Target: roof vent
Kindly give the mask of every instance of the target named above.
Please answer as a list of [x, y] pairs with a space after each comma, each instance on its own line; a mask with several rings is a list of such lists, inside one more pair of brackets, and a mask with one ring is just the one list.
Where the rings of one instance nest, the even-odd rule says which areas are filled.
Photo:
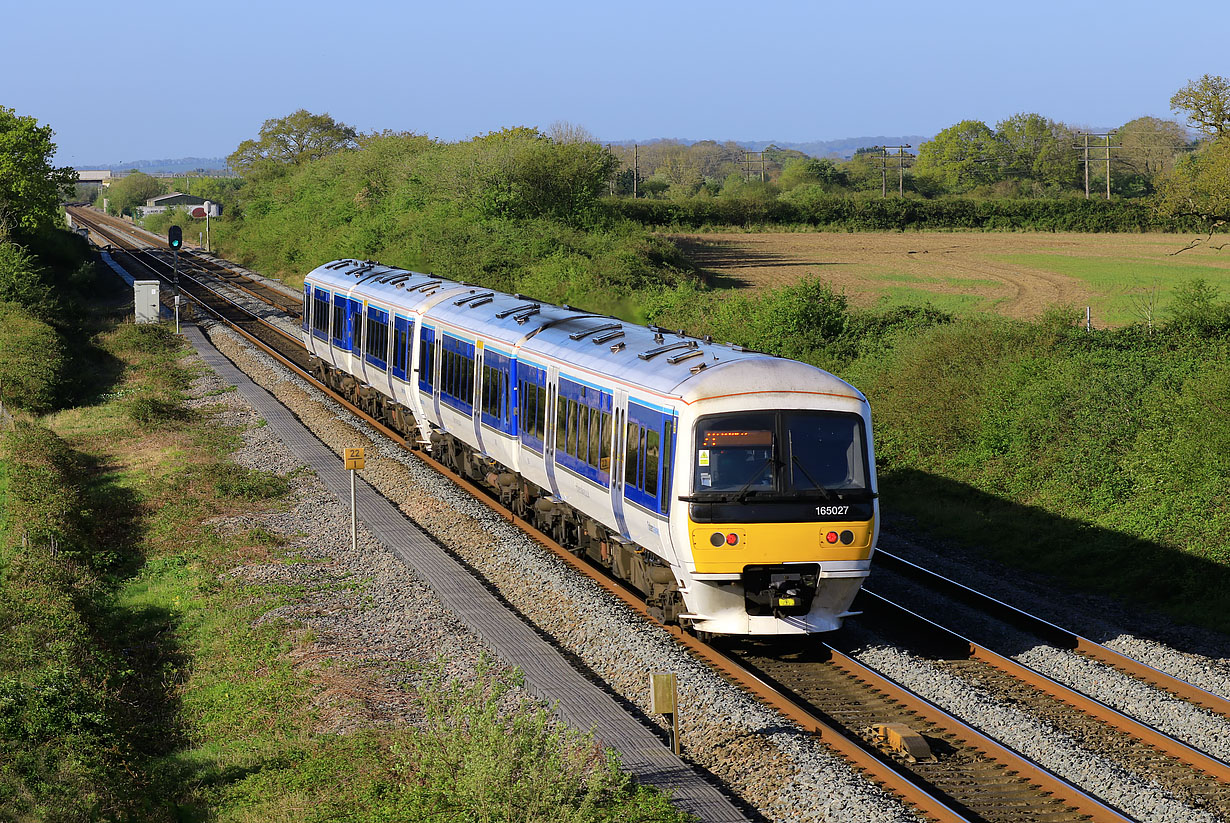
[[[658, 355], [666, 352], [681, 349], [698, 349], [698, 343], [693, 340], [687, 340], [665, 345], [637, 355], [641, 360], [649, 360]], [[673, 357], [669, 362], [677, 362]]]
[[621, 330], [615, 330], [595, 337], [592, 342], [596, 345], [600, 345], [623, 336], [625, 333]]
[[691, 374], [697, 374], [701, 371], [707, 368], [707, 363], [702, 362], [692, 366], [690, 369]]
[[[621, 341], [610, 346], [610, 350], [612, 353], [616, 353], [625, 349], [626, 347], [626, 342]], [[595, 341], [596, 344], [599, 341]]]
[[576, 341], [595, 333], [613, 330], [622, 328], [621, 323], [609, 323], [576, 332], [569, 335], [570, 339]]
[[704, 352], [698, 349], [689, 351], [667, 358], [667, 362], [673, 365], [697, 356], [703, 356]]
[[515, 322], [520, 325], [525, 323], [531, 316], [540, 312], [540, 307], [536, 305], [527, 309], [521, 314], [514, 317]]
[[494, 297], [494, 292], [486, 292], [479, 294], [474, 293], [474, 290], [471, 290], [471, 294], [453, 301], [454, 305], [460, 306], [471, 301], [476, 301], [474, 305], [478, 305], [477, 301], [488, 299], [484, 302], [490, 302], [489, 298]]
[[481, 297], [468, 305], [469, 308], [475, 308], [484, 304], [491, 303], [493, 298], [489, 296]]
[[532, 302], [517, 306], [499, 312], [494, 316], [498, 319], [503, 319], [513, 314], [529, 309], [540, 309], [540, 305]]

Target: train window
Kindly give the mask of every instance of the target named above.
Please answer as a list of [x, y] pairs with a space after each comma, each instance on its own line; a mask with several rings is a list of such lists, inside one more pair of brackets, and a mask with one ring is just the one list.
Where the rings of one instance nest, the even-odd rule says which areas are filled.
[[674, 444], [673, 420], [668, 418], [664, 423], [662, 469], [662, 493], [660, 499], [660, 512], [666, 515], [669, 510], [672, 482], [672, 463]]
[[434, 392], [434, 379], [435, 349], [433, 344], [434, 336], [434, 330], [423, 328], [420, 335], [419, 380], [420, 389], [429, 393]]
[[655, 428], [645, 429], [646, 440], [644, 461], [645, 461], [643, 490], [649, 495], [656, 497], [658, 489], [658, 473], [660, 453], [660, 434]]
[[519, 381], [520, 395], [520, 426], [522, 431], [529, 436], [540, 439], [540, 434], [536, 426], [537, 403], [538, 397], [533, 386], [524, 381]]
[[638, 487], [640, 461], [639, 460], [640, 426], [630, 420], [627, 424], [625, 470], [625, 483], [630, 486]]
[[601, 423], [599, 437], [599, 459], [598, 468], [603, 472], [609, 472], [610, 468], [612, 429], [612, 415], [607, 412], [601, 412], [600, 417]]
[[571, 399], [566, 399], [567, 417], [567, 437], [566, 452], [570, 455], [575, 457], [577, 452], [577, 433], [578, 425], [576, 401]]
[[536, 386], [532, 388], [537, 397], [535, 428], [539, 438], [545, 440], [546, 434], [546, 422], [547, 404], [546, 389], [542, 386]]
[[565, 398], [559, 397], [557, 392], [556, 397], [556, 419], [555, 448], [566, 452], [567, 416], [567, 402]]
[[311, 307], [312, 327], [315, 336], [328, 339], [329, 307], [329, 293], [317, 288], [314, 294], [313, 303]]
[[353, 351], [360, 350], [361, 342], [361, 335], [362, 327], [360, 323], [361, 318], [359, 306], [355, 301], [349, 301], [349, 329], [348, 350]]
[[335, 295], [332, 310], [332, 318], [333, 341], [335, 345], [340, 347], [344, 345], [345, 315], [345, 298]]
[[409, 325], [405, 318], [397, 317], [394, 321], [393, 346], [393, 355], [392, 359], [394, 372], [399, 377], [405, 380], [408, 362]]
[[600, 465], [601, 439], [602, 428], [599, 410], [589, 406], [589, 436], [587, 464], [598, 470]]
[[501, 427], [507, 420], [505, 400], [507, 392], [507, 375], [497, 366], [484, 363], [482, 371], [482, 412], [495, 420], [489, 422]]
[[301, 313], [301, 327], [304, 332], [309, 331], [309, 320], [312, 307], [311, 302], [312, 286], [305, 282]]
[[389, 336], [388, 313], [374, 307], [369, 307], [366, 316], [365, 345], [366, 361], [383, 370], [387, 365]]

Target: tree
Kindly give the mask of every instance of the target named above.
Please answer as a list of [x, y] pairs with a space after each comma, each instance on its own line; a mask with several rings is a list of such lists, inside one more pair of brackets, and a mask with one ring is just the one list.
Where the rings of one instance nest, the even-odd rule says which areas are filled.
[[135, 208], [144, 204], [148, 199], [165, 193], [164, 183], [153, 177], [134, 169], [111, 185], [107, 190], [106, 196], [109, 202], [109, 207], [119, 214], [132, 213]]
[[71, 167], [55, 168], [50, 161], [57, 148], [52, 141], [53, 131], [48, 126], [39, 126], [34, 117], [17, 115], [15, 110], [0, 106], [0, 239], [11, 229], [30, 234], [52, 228], [59, 220], [59, 203], [71, 193], [76, 180], [76, 173]]
[[1209, 234], [1230, 222], [1230, 136], [1214, 140], [1176, 163], [1174, 169], [1163, 178], [1158, 193], [1157, 207], [1163, 215], [1195, 217]]
[[1220, 76], [1205, 74], [1199, 80], [1191, 81], [1172, 96], [1170, 103], [1173, 111], [1186, 113], [1188, 125], [1210, 137], [1217, 138], [1230, 134], [1230, 79]]
[[1187, 145], [1189, 141], [1186, 129], [1176, 121], [1146, 116], [1131, 120], [1118, 129], [1118, 142], [1121, 149], [1117, 158], [1129, 176], [1136, 178], [1141, 185], [1132, 187], [1147, 193], [1152, 191], [1160, 177], [1173, 169], [1178, 155]]
[[778, 185], [784, 192], [802, 184], [822, 184], [828, 187], [836, 187], [846, 185], [847, 175], [834, 164], [832, 160], [825, 158], [809, 158], [805, 159], [788, 161], [777, 181]]
[[1002, 155], [1001, 143], [989, 126], [978, 120], [965, 120], [942, 131], [933, 139], [921, 144], [915, 167], [916, 176], [932, 179], [951, 192], [963, 192], [979, 186], [995, 182], [999, 177], [999, 168]]
[[1034, 181], [1045, 186], [1066, 187], [1076, 185], [1080, 162], [1072, 148], [1072, 131], [1066, 126], [1036, 113], [1019, 113], [996, 125], [1004, 176]]
[[358, 135], [354, 127], [335, 121], [329, 114], [314, 115], [303, 108], [285, 117], [267, 120], [260, 129], [259, 140], [244, 140], [228, 158], [229, 166], [242, 176], [259, 178], [276, 176], [290, 167], [304, 164], [344, 150], [358, 147]]

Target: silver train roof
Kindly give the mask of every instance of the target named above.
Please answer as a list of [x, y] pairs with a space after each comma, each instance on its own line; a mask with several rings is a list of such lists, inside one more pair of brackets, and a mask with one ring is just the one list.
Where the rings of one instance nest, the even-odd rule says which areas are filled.
[[800, 390], [828, 393], [865, 400], [861, 392], [839, 378], [810, 365], [651, 326], [646, 327], [601, 315], [371, 262], [339, 260], [318, 267], [306, 277], [309, 282], [374, 302], [395, 311], [423, 313], [428, 323], [452, 328], [459, 336], [476, 335], [505, 344], [510, 349], [520, 345], [520, 357], [533, 361], [535, 354], [559, 360], [617, 380], [688, 400], [703, 395], [718, 371], [730, 378], [730, 366], [740, 365], [740, 388], [746, 391], [781, 390], [781, 385], [798, 385]]

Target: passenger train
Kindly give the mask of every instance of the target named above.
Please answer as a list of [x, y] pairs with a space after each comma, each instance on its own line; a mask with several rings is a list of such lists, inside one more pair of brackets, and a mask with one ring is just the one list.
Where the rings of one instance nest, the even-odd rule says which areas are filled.
[[587, 556], [642, 592], [654, 616], [707, 635], [782, 635], [837, 630], [867, 574], [878, 535], [879, 516], [869, 404], [860, 391], [822, 369], [734, 346], [366, 261], [338, 260], [315, 269], [305, 279], [302, 335], [319, 378], [455, 470], [489, 488], [505, 505], [575, 552]]

